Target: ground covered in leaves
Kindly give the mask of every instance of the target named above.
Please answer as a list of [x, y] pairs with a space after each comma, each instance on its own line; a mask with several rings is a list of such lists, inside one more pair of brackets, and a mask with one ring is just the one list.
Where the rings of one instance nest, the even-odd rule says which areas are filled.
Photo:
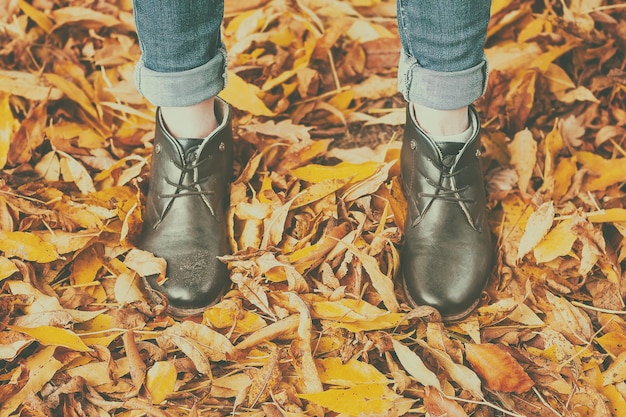
[[475, 416], [626, 416], [626, 344], [624, 250], [626, 231], [624, 142], [626, 138], [626, 9], [622, 2], [601, 0], [494, 0], [487, 42], [490, 71], [489, 91], [477, 104], [483, 122], [483, 158], [498, 262], [478, 310], [461, 323], [443, 324], [431, 308], [409, 309], [395, 284], [402, 241], [405, 205], [399, 185], [398, 140], [404, 121], [404, 103], [395, 90], [398, 47], [394, 2], [378, 0], [227, 1], [224, 35], [230, 54], [229, 86], [221, 95], [236, 108], [237, 168], [232, 183], [229, 222], [233, 255], [223, 259], [231, 266], [233, 287], [221, 302], [193, 320], [175, 321], [147, 299], [138, 277], [163, 271], [163, 261], [132, 246], [141, 224], [142, 201], [150, 160], [154, 110], [135, 92], [132, 70], [139, 53], [129, 0], [3, 0], [0, 11], [0, 416], [210, 416], [214, 415]]

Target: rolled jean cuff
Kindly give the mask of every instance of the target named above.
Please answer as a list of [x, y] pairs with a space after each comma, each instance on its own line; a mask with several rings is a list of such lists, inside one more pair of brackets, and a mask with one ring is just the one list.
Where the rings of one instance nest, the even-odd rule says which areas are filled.
[[205, 64], [189, 70], [174, 72], [158, 72], [147, 68], [141, 58], [137, 63], [135, 69], [135, 82], [140, 93], [155, 106], [182, 107], [194, 105], [216, 95], [225, 88], [227, 79], [227, 59], [226, 50], [222, 46], [214, 57]]
[[452, 110], [468, 106], [484, 94], [487, 86], [488, 70], [486, 57], [477, 65], [466, 70], [451, 72], [444, 72], [436, 71], [422, 67], [415, 58], [410, 56], [402, 49], [398, 70], [398, 88], [407, 101], [438, 110]]

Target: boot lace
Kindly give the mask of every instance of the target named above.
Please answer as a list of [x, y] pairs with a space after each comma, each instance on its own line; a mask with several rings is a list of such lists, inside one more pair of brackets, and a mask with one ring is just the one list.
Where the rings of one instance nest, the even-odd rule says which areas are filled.
[[[214, 195], [216, 191], [210, 190], [200, 190], [195, 187], [201, 183], [197, 178], [193, 181], [187, 184], [183, 184], [184, 179], [189, 175], [193, 175], [194, 170], [203, 164], [206, 160], [199, 161], [201, 162], [181, 164], [174, 160], [171, 160], [174, 166], [181, 171], [181, 175], [179, 181], [173, 181], [166, 177], [164, 179], [166, 183], [176, 188], [175, 193], [165, 194], [158, 194], [158, 197], [162, 199], [169, 198], [173, 199], [190, 196], [199, 196]], [[207, 200], [207, 204], [210, 210], [212, 215], [215, 215], [214, 209]], [[191, 153], [190, 156], [195, 155], [195, 153]]]
[[426, 176], [426, 182], [436, 190], [432, 193], [420, 192], [416, 197], [423, 198], [421, 197], [431, 198], [422, 214], [415, 219], [412, 224], [412, 228], [418, 225], [430, 206], [438, 199], [448, 202], [463, 203], [474, 203], [474, 199], [462, 197], [460, 194], [469, 188], [469, 184], [458, 188], [453, 188], [442, 185], [446, 180], [460, 174], [464, 167], [451, 172], [455, 157], [452, 155], [447, 155], [442, 159], [443, 169], [436, 165], [440, 173], [439, 181], [434, 181], [430, 178]]

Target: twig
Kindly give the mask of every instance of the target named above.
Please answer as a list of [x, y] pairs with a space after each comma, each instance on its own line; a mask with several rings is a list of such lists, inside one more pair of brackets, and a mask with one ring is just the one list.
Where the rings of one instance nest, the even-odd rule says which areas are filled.
[[479, 405], [483, 405], [494, 409], [500, 412], [513, 417], [528, 417], [523, 415], [512, 412], [500, 407], [495, 404], [485, 401], [480, 401], [460, 398], [446, 395], [442, 393], [447, 399]]
[[622, 310], [612, 310], [595, 307], [576, 301], [571, 301], [571, 304], [581, 308], [590, 310], [603, 313], [609, 314], [626, 315], [626, 311]]

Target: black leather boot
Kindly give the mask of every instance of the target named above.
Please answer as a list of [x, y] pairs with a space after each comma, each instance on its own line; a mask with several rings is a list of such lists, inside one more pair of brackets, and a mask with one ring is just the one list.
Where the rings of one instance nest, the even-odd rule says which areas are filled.
[[408, 106], [406, 126], [401, 152], [401, 168], [403, 188], [408, 206], [408, 212], [405, 228], [405, 240], [401, 257], [404, 290], [407, 301], [415, 307], [419, 305], [429, 305], [438, 309], [446, 321], [465, 319], [477, 305], [490, 276], [493, 259], [493, 251], [487, 219], [485, 190], [479, 156], [479, 120], [475, 110], [470, 107], [470, 120], [476, 128], [472, 137], [466, 144], [452, 143], [436, 144], [416, 123]]
[[175, 139], [165, 128], [160, 111], [157, 111], [155, 139], [143, 227], [139, 245], [141, 249], [151, 252], [167, 261], [167, 279], [161, 284], [157, 283], [157, 277], [146, 277], [145, 280], [155, 301], [162, 302], [161, 295], [166, 297], [170, 314], [182, 317], [201, 313], [227, 291], [230, 283], [228, 268], [216, 257], [230, 253], [227, 230], [228, 188], [233, 168], [233, 153], [230, 108], [228, 104], [216, 97], [215, 110], [219, 127], [205, 139]]

